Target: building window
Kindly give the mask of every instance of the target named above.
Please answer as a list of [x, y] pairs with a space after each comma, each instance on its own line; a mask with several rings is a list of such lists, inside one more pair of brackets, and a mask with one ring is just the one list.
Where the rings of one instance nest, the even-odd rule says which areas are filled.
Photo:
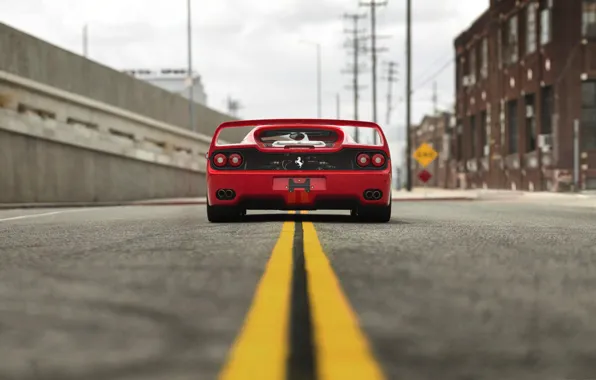
[[484, 111], [481, 113], [480, 120], [479, 141], [479, 147], [482, 149], [481, 156], [486, 156], [486, 148], [485, 148], [487, 144], [487, 113], [488, 112]]
[[457, 121], [456, 136], [455, 149], [456, 161], [461, 162], [463, 158], [462, 150], [463, 142], [462, 133], [463, 127], [461, 121]]
[[504, 59], [503, 58], [503, 29], [499, 28], [497, 36], [497, 59], [499, 70], [500, 68], [501, 70]]
[[477, 72], [476, 48], [472, 47], [470, 50], [469, 55], [469, 72], [470, 76], [469, 77], [470, 85], [476, 84]]
[[469, 158], [476, 158], [477, 156], [477, 148], [476, 150], [477, 142], [477, 132], [476, 119], [475, 115], [471, 115], [470, 118], [470, 154]]
[[508, 54], [508, 63], [516, 63], [518, 59], [519, 46], [518, 31], [518, 16], [514, 16], [509, 19], [508, 24], [508, 34], [507, 38]]
[[482, 79], [486, 79], [488, 76], [488, 38], [484, 37], [481, 44], [481, 75]]
[[462, 86], [463, 70], [463, 66], [460, 61], [459, 58], [457, 58], [455, 68], [456, 66], [456, 92], [458, 92], [460, 91]]
[[466, 87], [468, 83], [467, 82], [465, 59], [464, 57], [460, 58], [459, 69], [460, 72], [461, 86]]
[[584, 37], [592, 38], [596, 37], [596, 0], [583, 0], [582, 15], [582, 33]]
[[582, 107], [581, 114], [580, 137], [580, 142], [583, 150], [587, 150], [596, 149], [596, 81], [587, 81], [582, 83]]
[[526, 147], [525, 152], [527, 153], [532, 152], [536, 150], [537, 137], [537, 133], [536, 122], [534, 111], [535, 103], [535, 96], [532, 94], [530, 94], [525, 97], [526, 114], [525, 121], [525, 137]]
[[540, 23], [540, 42], [542, 46], [551, 42], [552, 37], [552, 33], [551, 26], [552, 25], [551, 18], [551, 10], [552, 4], [550, 0], [541, 0]]
[[530, 54], [536, 51], [537, 46], [536, 29], [536, 3], [531, 3], [527, 6], [526, 13], [526, 20], [527, 24], [526, 29], [526, 54]]
[[517, 122], [518, 116], [518, 106], [517, 99], [508, 102], [507, 107], [508, 129], [508, 154], [518, 153], [518, 139], [519, 141], [518, 132], [518, 126]]
[[552, 86], [542, 88], [541, 101], [541, 134], [552, 134], [552, 129], [554, 109], [554, 99], [553, 90]]

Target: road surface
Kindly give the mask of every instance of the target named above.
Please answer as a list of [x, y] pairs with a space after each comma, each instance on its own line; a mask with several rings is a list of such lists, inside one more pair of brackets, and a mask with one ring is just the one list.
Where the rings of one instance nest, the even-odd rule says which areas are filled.
[[483, 202], [395, 202], [393, 219], [389, 224], [356, 224], [346, 215], [299, 214], [249, 215], [245, 223], [207, 224], [204, 206], [127, 207], [45, 210], [4, 210], [0, 212], [0, 379], [98, 379], [281, 379], [290, 371], [289, 379], [443, 379], [535, 379], [596, 379], [596, 214], [594, 209], [503, 201]]

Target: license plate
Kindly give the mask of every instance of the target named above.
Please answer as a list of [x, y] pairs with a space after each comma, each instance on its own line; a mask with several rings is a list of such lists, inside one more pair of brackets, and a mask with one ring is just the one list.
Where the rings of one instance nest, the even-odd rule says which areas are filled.
[[291, 192], [300, 191], [304, 191], [308, 192], [313, 191], [319, 191], [326, 190], [326, 182], [325, 178], [274, 178], [273, 189], [276, 190], [285, 190]]

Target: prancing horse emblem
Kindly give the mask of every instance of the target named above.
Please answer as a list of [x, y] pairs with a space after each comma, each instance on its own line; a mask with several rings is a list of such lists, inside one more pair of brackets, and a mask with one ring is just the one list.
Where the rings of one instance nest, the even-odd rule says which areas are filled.
[[294, 162], [300, 167], [298, 168], [302, 168], [303, 164], [303, 162], [301, 158], [302, 157], [298, 157], [296, 161]]

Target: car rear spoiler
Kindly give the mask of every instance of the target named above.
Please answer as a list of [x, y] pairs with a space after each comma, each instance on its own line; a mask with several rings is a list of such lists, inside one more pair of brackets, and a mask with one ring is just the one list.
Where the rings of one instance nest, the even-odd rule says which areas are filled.
[[377, 123], [365, 121], [326, 119], [256, 119], [252, 120], [242, 120], [226, 122], [220, 124], [214, 133], [211, 146], [215, 146], [219, 136], [224, 129], [233, 128], [239, 128], [267, 126], [276, 126], [297, 125], [310, 126], [314, 127], [319, 126], [323, 127], [326, 126], [347, 127], [366, 128], [375, 129], [380, 136], [385, 149], [388, 150], [388, 145], [382, 129]]

